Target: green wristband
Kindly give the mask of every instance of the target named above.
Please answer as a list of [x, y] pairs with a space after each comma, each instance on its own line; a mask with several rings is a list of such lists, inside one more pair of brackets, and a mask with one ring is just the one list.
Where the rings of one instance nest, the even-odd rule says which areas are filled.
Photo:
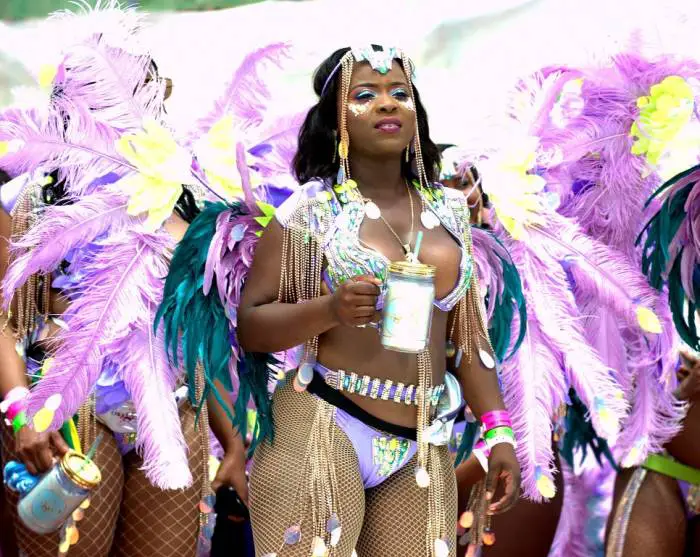
[[484, 440], [488, 440], [501, 435], [512, 437], [514, 440], [515, 438], [514, 432], [511, 427], [507, 426], [500, 426], [487, 431], [484, 435]]
[[13, 418], [12, 423], [13, 431], [15, 435], [24, 427], [28, 424], [28, 421], [26, 411], [21, 411]]

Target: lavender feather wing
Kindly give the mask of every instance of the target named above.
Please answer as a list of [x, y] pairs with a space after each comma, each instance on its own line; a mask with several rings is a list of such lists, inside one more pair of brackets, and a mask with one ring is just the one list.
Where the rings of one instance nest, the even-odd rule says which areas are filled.
[[127, 234], [119, 240], [141, 242], [146, 246], [141, 255], [142, 277], [138, 284], [139, 307], [122, 308], [122, 322], [114, 324], [114, 338], [105, 340], [105, 354], [112, 362], [118, 362], [119, 374], [124, 382], [136, 409], [138, 434], [136, 447], [143, 459], [145, 474], [152, 484], [162, 489], [182, 489], [191, 486], [192, 478], [187, 459], [187, 448], [180, 422], [179, 413], [173, 393], [180, 375], [179, 370], [171, 366], [167, 360], [162, 329], [154, 333], [153, 326], [156, 309], [162, 298], [163, 278], [168, 272], [168, 264], [163, 254], [172, 247], [172, 241], [164, 232], [156, 235], [142, 236]]
[[151, 57], [147, 54], [134, 54], [108, 44], [98, 34], [66, 49], [63, 65], [70, 66], [70, 71], [64, 72], [63, 78], [55, 83], [52, 104], [56, 110], [70, 115], [71, 109], [76, 105], [88, 106], [92, 118], [123, 132], [140, 129], [146, 119], [160, 119], [163, 107], [164, 84], [151, 75]]
[[540, 262], [530, 270], [530, 276], [534, 279], [530, 285], [530, 293], [533, 303], [533, 314], [560, 355], [564, 370], [570, 385], [575, 388], [579, 396], [590, 410], [593, 423], [600, 435], [613, 442], [619, 431], [620, 423], [625, 414], [626, 406], [619, 385], [615, 380], [608, 367], [601, 361], [599, 356], [586, 340], [577, 306], [564, 270], [556, 267], [558, 263], [556, 259], [547, 261], [548, 257], [545, 250], [539, 249], [536, 240], [531, 248]]
[[164, 255], [173, 245], [167, 234], [141, 234], [135, 227], [113, 233], [81, 250], [80, 282], [66, 293], [73, 301], [63, 317], [68, 329], [59, 333], [53, 354], [53, 364], [32, 391], [28, 400], [28, 413], [30, 417], [43, 407], [48, 397], [58, 394], [62, 398], [50, 427], [56, 429], [77, 411], [90, 394], [106, 362], [117, 362], [118, 372], [132, 398], [137, 410], [138, 432], [137, 447], [141, 452], [149, 481], [162, 488], [179, 489], [190, 485], [192, 480], [188, 465], [184, 440], [173, 392], [180, 371], [168, 365], [161, 334], [154, 336], [151, 331], [155, 308], [160, 299], [167, 264]]
[[72, 250], [85, 248], [94, 240], [109, 230], [117, 230], [136, 223], [136, 219], [125, 216], [126, 197], [114, 191], [108, 190], [78, 199], [74, 204], [48, 207], [34, 226], [21, 238], [12, 244], [14, 258], [3, 280], [4, 305], [8, 305], [14, 291], [21, 286], [35, 273], [50, 273], [56, 269]]
[[62, 404], [55, 413], [52, 428], [58, 428], [67, 419], [74, 414], [90, 393], [101, 370], [107, 353], [107, 346], [128, 334], [133, 314], [146, 311], [139, 289], [150, 272], [147, 266], [149, 246], [142, 237], [123, 237], [117, 241], [110, 238], [93, 245], [89, 255], [82, 258], [82, 280], [70, 294], [74, 301], [63, 317], [68, 329], [59, 333], [54, 358], [54, 364], [32, 392], [29, 401], [29, 412], [32, 416], [43, 406], [46, 399], [54, 393], [61, 394]]
[[13, 137], [19, 146], [17, 150], [0, 158], [0, 165], [9, 164], [17, 173], [32, 172], [40, 168], [58, 168], [60, 178], [65, 180], [70, 194], [78, 195], [85, 193], [96, 180], [111, 173], [123, 175], [134, 170], [115, 150], [115, 143], [119, 133], [113, 128], [92, 119], [87, 108], [81, 105], [75, 105], [67, 124], [61, 114], [52, 111], [40, 125], [26, 117], [18, 121], [0, 121], [0, 136], [5, 135]]
[[259, 73], [264, 66], [277, 65], [288, 55], [289, 47], [286, 43], [275, 43], [257, 50], [246, 56], [229, 83], [224, 93], [216, 103], [211, 112], [196, 124], [196, 137], [202, 136], [218, 121], [226, 115], [232, 115], [237, 122], [245, 128], [258, 126], [263, 122], [267, 102], [270, 96], [269, 89]]

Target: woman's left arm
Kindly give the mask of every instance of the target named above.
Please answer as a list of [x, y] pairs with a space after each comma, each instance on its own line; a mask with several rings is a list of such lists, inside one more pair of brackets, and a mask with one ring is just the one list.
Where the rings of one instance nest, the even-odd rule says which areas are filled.
[[[219, 396], [212, 392], [207, 399], [208, 404], [209, 424], [214, 434], [224, 450], [224, 456], [211, 487], [215, 493], [222, 486], [232, 486], [244, 503], [248, 504], [248, 491], [247, 478], [245, 470], [247, 452], [241, 435], [233, 426], [227, 413], [233, 414], [233, 406], [230, 402], [230, 394], [225, 389], [222, 383], [217, 380], [215, 386]], [[225, 401], [226, 409], [222, 406], [221, 401]]]
[[[456, 338], [451, 339], [458, 348], [458, 356], [452, 363], [463, 390], [465, 399], [474, 415], [479, 419], [489, 412], [505, 410], [496, 369], [487, 367], [482, 361], [481, 352], [485, 353], [483, 359], [489, 364], [497, 362], [491, 346], [485, 324], [486, 319], [475, 270], [472, 286], [464, 299], [453, 311], [450, 321], [454, 326], [449, 328], [455, 331]], [[499, 483], [503, 484], [504, 494], [498, 501], [490, 505], [489, 511], [494, 514], [507, 511], [515, 505], [519, 497], [520, 489], [520, 469], [513, 445], [501, 442], [492, 447], [489, 459], [489, 468], [486, 481], [487, 500], [493, 499]]]

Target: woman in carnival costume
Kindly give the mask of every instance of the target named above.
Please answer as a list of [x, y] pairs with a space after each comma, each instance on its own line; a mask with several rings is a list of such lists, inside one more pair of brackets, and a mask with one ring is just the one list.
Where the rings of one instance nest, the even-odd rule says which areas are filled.
[[[533, 502], [529, 500], [520, 501], [516, 508], [505, 514], [492, 518], [491, 527], [494, 534], [487, 539], [488, 545], [481, 550], [484, 556], [510, 555], [516, 552], [521, 555], [544, 556], [548, 554], [558, 522], [563, 496], [561, 474], [553, 477], [556, 494], [552, 500], [545, 503]], [[488, 241], [488, 234], [480, 231], [490, 229], [490, 204], [482, 186], [480, 173], [473, 164], [468, 163], [468, 154], [455, 145], [443, 149], [440, 176], [440, 182], [461, 192], [467, 199], [472, 226], [476, 228], [473, 234], [483, 242]], [[466, 508], [471, 488], [482, 480], [485, 474], [483, 446], [478, 446], [465, 458], [472, 427], [465, 419], [474, 420], [468, 408], [463, 416], [457, 420], [453, 434], [453, 442], [450, 447], [457, 457], [456, 475], [461, 508]], [[505, 286], [503, 298], [513, 297], [517, 302], [514, 307], [524, 308], [520, 280], [517, 272], [512, 280], [513, 287]], [[510, 320], [499, 318], [501, 311], [496, 312], [496, 319], [491, 319], [492, 336], [500, 338], [503, 331], [495, 331], [493, 327], [511, 327]], [[501, 265], [507, 270], [507, 261], [502, 261]], [[463, 534], [464, 527], [460, 524], [458, 531]], [[500, 541], [494, 544], [496, 532]], [[510, 350], [518, 350], [517, 342]], [[554, 466], [559, 467], [558, 454]], [[520, 317], [526, 320], [524, 312]]]
[[[697, 77], [697, 63], [665, 57], [651, 61], [634, 54], [619, 54], [601, 68], [547, 68], [521, 83], [520, 88], [535, 109], [530, 120], [536, 125], [527, 128], [547, 155], [535, 165], [532, 171], [543, 178], [542, 194], [559, 216], [574, 221], [582, 234], [567, 257], [559, 258], [583, 321], [585, 338], [622, 389], [630, 408], [622, 423], [622, 433], [618, 439], [610, 438], [595, 420], [585, 437], [596, 439], [598, 434], [609, 442], [617, 462], [629, 467], [646, 460], [647, 455], [657, 452], [679, 431], [685, 410], [674, 395], [675, 373], [678, 345], [672, 329], [671, 313], [664, 297], [641, 282], [638, 271], [644, 252], [634, 244], [646, 217], [645, 199], [658, 185], [666, 172], [687, 155], [687, 142], [694, 136], [693, 95], [686, 81]], [[562, 555], [583, 555], [599, 541], [585, 538], [586, 529], [581, 522], [581, 502], [586, 500], [586, 482], [570, 475], [562, 516], [562, 530], [577, 533], [565, 544], [559, 537], [555, 551]], [[570, 437], [581, 437], [583, 421], [573, 422], [568, 412], [562, 451], [571, 462]], [[668, 532], [672, 523], [665, 519], [644, 524], [645, 536], [651, 529]], [[600, 270], [595, 282], [577, 272], [583, 265]], [[597, 401], [590, 401], [572, 384], [594, 417]], [[620, 540], [619, 531], [625, 520], [614, 520], [612, 538]], [[618, 477], [618, 493], [627, 482], [629, 472]], [[610, 555], [623, 555], [622, 544], [615, 549], [608, 545]], [[558, 233], [559, 243], [568, 236]]]
[[[125, 382], [122, 367], [137, 366], [136, 336], [122, 340], [135, 351], [119, 362], [117, 345], [109, 358], [101, 334], [109, 334], [103, 312], [110, 311], [117, 322], [133, 311], [126, 323], [140, 319], [138, 307], [101, 306], [108, 300], [107, 292], [93, 283], [100, 271], [97, 256], [116, 265], [120, 249], [109, 219], [100, 215], [110, 204], [108, 191], [120, 176], [85, 155], [84, 146], [108, 147], [113, 153], [118, 137], [139, 131], [145, 119], [161, 120], [164, 89], [149, 54], [132, 50], [139, 18], [132, 12], [120, 12], [117, 5], [89, 14], [102, 19], [86, 39], [66, 49], [51, 85], [51, 98], [47, 113], [36, 121], [27, 114], [11, 114], [1, 125], [5, 136], [16, 144], [0, 163], [31, 178], [18, 185], [14, 206], [5, 206], [12, 216], [13, 254], [10, 270], [5, 273], [4, 295], [14, 321], [8, 329], [7, 357], [13, 357], [13, 366], [3, 368], [3, 409], [12, 428], [4, 431], [5, 458], [23, 463], [30, 474], [43, 473], [68, 447], [57, 429], [61, 428], [74, 449], [86, 451], [100, 432], [106, 432], [95, 458], [104, 478], [100, 488], [95, 491], [81, 521], [74, 515], [58, 535], [36, 535], [15, 516], [15, 525], [20, 549], [30, 555], [56, 555], [57, 548], [64, 554], [81, 534], [73, 553], [93, 555], [195, 554], [200, 517], [196, 507], [202, 497], [204, 465], [200, 433], [194, 429], [194, 414], [185, 403], [186, 391], [177, 386], [150, 393], [150, 404], [172, 405], [183, 421], [179, 438], [150, 440], [131, 400], [144, 395]], [[14, 337], [23, 343], [27, 373], [24, 377], [25, 364], [10, 347]], [[82, 373], [94, 378], [96, 389], [75, 379]], [[166, 263], [151, 258], [152, 274]], [[183, 457], [171, 449], [163, 451], [169, 442], [182, 449]], [[35, 402], [43, 398], [55, 401], [44, 409]], [[45, 180], [43, 168], [58, 169]], [[119, 33], [129, 45], [116, 44]], [[166, 524], [161, 522], [166, 510], [170, 517]], [[90, 204], [79, 197], [102, 201]], [[189, 458], [183, 453], [187, 443]]]
[[[502, 145], [477, 162], [486, 179], [485, 186], [494, 207], [496, 234], [509, 250], [521, 276], [527, 311], [527, 332], [518, 352], [503, 364], [504, 395], [519, 433], [514, 406], [534, 395], [524, 410], [531, 419], [524, 428], [530, 432], [524, 441], [519, 438], [519, 453], [535, 433], [541, 440], [537, 447], [541, 451], [555, 424], [563, 431], [561, 453], [572, 465], [575, 446], [592, 447], [597, 458], [611, 457], [608, 445], [615, 447], [617, 458], [627, 463], [661, 447], [677, 430], [684, 413], [665, 381], [671, 374], [677, 355], [667, 303], [647, 285], [638, 267], [642, 255], [634, 245], [644, 213], [644, 199], [659, 181], [647, 159], [647, 149], [634, 153], [629, 135], [638, 136], [646, 111], [636, 112], [637, 98], [649, 96], [651, 86], [676, 72], [692, 70], [692, 64], [670, 63], [654, 66], [633, 56], [619, 56], [610, 67], [582, 70], [547, 68], [518, 84], [509, 113], [513, 117], [496, 138]], [[586, 555], [586, 543], [581, 542], [581, 503], [586, 497], [571, 486], [586, 482], [568, 482], [561, 521], [566, 530], [580, 535], [567, 545], [558, 538], [556, 549], [563, 555]], [[536, 476], [552, 470], [544, 452], [522, 451], [525, 494], [537, 497], [528, 481], [532, 462]], [[530, 362], [540, 362], [538, 375], [527, 374]], [[540, 496], [553, 492], [544, 483], [536, 482]], [[568, 407], [565, 420], [558, 409], [564, 402]], [[616, 425], [624, 426], [618, 439]], [[649, 104], [641, 98], [639, 107]], [[484, 277], [487, 293], [490, 282]]]
[[[652, 215], [638, 238], [643, 252], [642, 267], [652, 285], [667, 296], [676, 329], [685, 347], [681, 353], [676, 377], [669, 378], [669, 384], [676, 387], [674, 394], [687, 410], [682, 429], [668, 443], [652, 452], [637, 467], [625, 469], [621, 474], [616, 485], [614, 514], [609, 526], [606, 556], [621, 557], [636, 554], [643, 549], [648, 555], [696, 555], [700, 550], [700, 449], [698, 442], [700, 387], [700, 362], [696, 352], [700, 347], [697, 331], [699, 249], [697, 243], [697, 197], [700, 190], [700, 166], [696, 164], [671, 178], [649, 197], [646, 207]], [[666, 177], [685, 163], [696, 163], [700, 155], [700, 122], [697, 116], [699, 64], [689, 63], [669, 74], [649, 91], [646, 104], [640, 104], [641, 111], [649, 112], [638, 128], [648, 154], [657, 154], [655, 162], [664, 172], [660, 175]], [[664, 105], [658, 102], [664, 96]]]
[[[177, 144], [160, 121], [165, 84], [152, 73], [152, 59], [145, 53], [134, 54], [105, 43], [114, 33], [97, 34], [68, 51], [55, 81], [63, 93], [53, 101], [45, 119], [37, 124], [26, 113], [0, 123], [5, 148], [0, 163], [21, 172], [49, 165], [60, 169], [68, 202], [44, 206], [27, 232], [14, 241], [14, 258], [3, 283], [7, 305], [15, 291], [35, 275], [47, 276], [69, 263], [61, 293], [71, 302], [60, 318], [66, 323], [49, 347], [50, 365], [44, 364], [42, 378], [28, 393], [22, 384], [6, 392], [4, 411], [19, 402], [25, 417], [17, 429], [38, 434], [57, 430], [79, 410], [84, 450], [98, 431], [109, 427], [116, 434], [105, 436], [95, 458], [105, 477], [80, 525], [69, 520], [61, 535], [61, 551], [77, 538], [75, 531], [80, 526], [82, 540], [72, 549], [90, 555], [108, 554], [111, 548], [118, 555], [193, 555], [210, 504], [208, 474], [208, 428], [196, 426], [196, 415], [207, 424], [207, 400], [212, 402], [208, 420], [227, 453], [215, 482], [235, 484], [245, 498], [245, 478], [232, 461], [243, 456], [243, 444], [230, 425], [226, 391], [230, 386], [230, 376], [211, 382], [204, 372], [168, 364], [162, 332], [152, 327], [174, 245], [199, 210], [184, 183], [214, 189], [221, 185], [198, 165], [187, 150]], [[227, 101], [249, 102], [242, 128], [260, 125], [250, 105], [262, 111], [264, 100], [255, 89], [254, 61], [249, 60], [229, 90]], [[56, 553], [57, 536], [32, 536], [43, 543], [43, 551]], [[91, 512], [100, 524], [99, 534], [88, 529]]]
[[[512, 506], [518, 494], [519, 476], [510, 421], [504, 411], [472, 261], [468, 212], [463, 198], [433, 184], [439, 157], [436, 146], [429, 140], [427, 118], [412, 82], [412, 64], [401, 51], [374, 46], [363, 49], [341, 49], [328, 58], [315, 74], [314, 87], [321, 100], [309, 112], [300, 133], [294, 171], [303, 188], [282, 205], [260, 241], [237, 313], [238, 338], [246, 354], [246, 368], [238, 371], [242, 383], [258, 382], [259, 440], [274, 427], [274, 439], [265, 440], [256, 450], [252, 469], [250, 506], [258, 555], [369, 555], [374, 554], [455, 555], [454, 529], [458, 509], [454, 479], [442, 428], [429, 428], [445, 381], [450, 385], [443, 396], [459, 400], [460, 382], [477, 414], [500, 431], [491, 457], [492, 471], [478, 501], [496, 513]], [[377, 321], [377, 304], [389, 261], [415, 260], [417, 234], [425, 234], [420, 259], [438, 264], [436, 283], [438, 311], [434, 312], [429, 349], [414, 356], [385, 351], [371, 325]], [[262, 354], [277, 353], [304, 344], [303, 360], [292, 380], [284, 382], [273, 396], [272, 415], [267, 410], [267, 372]], [[505, 484], [504, 497], [492, 500], [498, 480]], [[449, 380], [444, 372], [447, 358], [459, 380]], [[355, 385], [350, 394], [348, 381], [338, 380], [340, 368]]]

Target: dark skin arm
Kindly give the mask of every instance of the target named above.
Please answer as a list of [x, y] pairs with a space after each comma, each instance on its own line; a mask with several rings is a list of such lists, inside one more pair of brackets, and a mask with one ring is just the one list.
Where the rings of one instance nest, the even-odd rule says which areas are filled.
[[[69, 448], [59, 432], [48, 432], [38, 433], [29, 427], [24, 427], [15, 435], [15, 451], [21, 461], [30, 473], [35, 475], [47, 471], [53, 464], [55, 458], [60, 458]], [[16, 340], [14, 336], [14, 329], [12, 321], [8, 322], [8, 315], [3, 312], [0, 316], [0, 329], [4, 329], [0, 336], [0, 396], [4, 397], [15, 387], [29, 387], [24, 360], [19, 355], [16, 350]], [[0, 275], [4, 277], [6, 272], [9, 253], [9, 246], [8, 239], [11, 234], [11, 217], [0, 209]]]
[[688, 403], [688, 411], [683, 422], [682, 429], [665, 447], [672, 456], [681, 462], [695, 468], [700, 467], [700, 406], [698, 402], [700, 398], [700, 363], [694, 353], [681, 351], [682, 364], [678, 371], [678, 378], [680, 383], [675, 393], [677, 398]]
[[[246, 451], [242, 437], [233, 427], [228, 415], [233, 415], [233, 407], [230, 401], [230, 396], [220, 381], [215, 381], [215, 388], [225, 408], [213, 392], [207, 398], [209, 417], [209, 425], [224, 451], [224, 456], [211, 486], [214, 493], [222, 486], [233, 487], [241, 499], [247, 504], [248, 498], [248, 488], [245, 470], [246, 462]], [[182, 240], [188, 228], [188, 224], [174, 212], [164, 224], [165, 230], [177, 241]]]
[[[221, 486], [231, 486], [247, 506], [248, 503], [248, 485], [245, 471], [246, 461], [246, 450], [242, 437], [239, 432], [234, 429], [226, 411], [215, 395], [211, 393], [208, 398], [209, 423], [214, 434], [224, 450], [224, 456], [211, 486], [215, 493]], [[215, 381], [216, 388], [228, 411], [233, 415], [233, 407], [230, 401], [230, 396], [221, 383], [222, 382]]]
[[297, 304], [277, 303], [282, 261], [282, 229], [279, 223], [273, 219], [260, 240], [253, 263], [244, 288], [238, 315], [238, 336], [242, 349], [251, 352], [273, 353], [293, 348], [340, 325], [357, 326], [367, 324], [375, 318], [379, 281], [373, 277], [356, 277], [343, 284], [332, 294], [322, 295], [312, 300]]
[[[478, 356], [478, 346], [475, 338], [471, 339], [472, 352], [471, 361], [465, 355], [456, 371], [457, 376], [464, 392], [464, 396], [475, 416], [480, 420], [482, 415], [490, 411], [506, 409], [501, 395], [496, 370], [485, 368]], [[486, 480], [487, 500], [491, 500], [496, 492], [499, 482], [503, 484], [504, 494], [498, 501], [490, 505], [489, 512], [495, 514], [507, 511], [516, 504], [519, 496], [520, 480], [520, 468], [512, 446], [502, 443], [493, 447], [489, 460], [489, 469]], [[480, 339], [481, 348], [491, 354], [495, 362], [495, 357], [489, 347], [486, 339]], [[468, 461], [463, 466], [469, 464], [471, 473], [474, 469], [474, 464]], [[478, 330], [478, 324], [474, 323], [471, 330]], [[454, 369], [454, 361], [451, 367]]]

